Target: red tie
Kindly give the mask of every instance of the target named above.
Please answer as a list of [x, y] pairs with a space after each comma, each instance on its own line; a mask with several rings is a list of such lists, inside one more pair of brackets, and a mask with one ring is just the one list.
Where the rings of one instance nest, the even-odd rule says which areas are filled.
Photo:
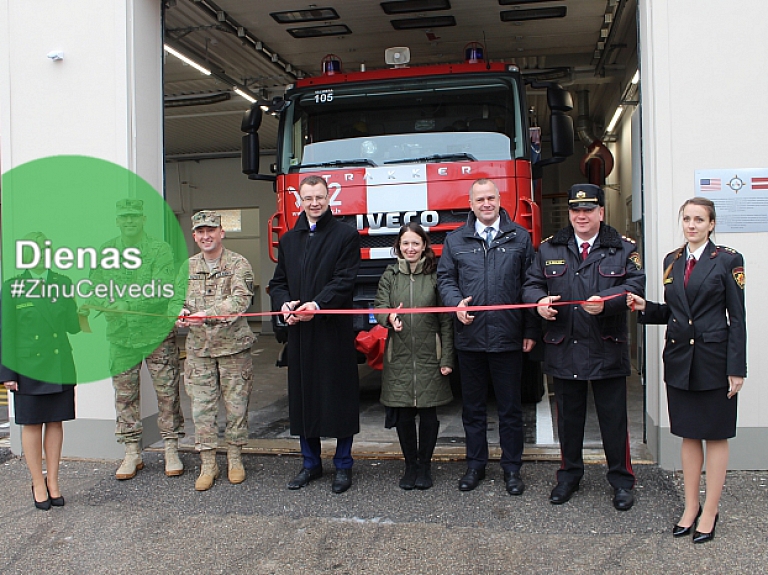
[[584, 242], [581, 244], [582, 252], [581, 250], [582, 261], [586, 260], [589, 252], [589, 248], [590, 244], [588, 242]]
[[686, 263], [685, 271], [684, 276], [684, 287], [687, 287], [688, 282], [692, 271], [695, 266], [697, 261], [695, 257], [690, 256]]

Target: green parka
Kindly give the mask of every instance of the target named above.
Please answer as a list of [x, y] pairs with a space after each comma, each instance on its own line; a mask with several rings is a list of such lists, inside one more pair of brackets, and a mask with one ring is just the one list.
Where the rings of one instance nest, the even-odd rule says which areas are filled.
[[[436, 314], [403, 314], [401, 318], [403, 323], [403, 330], [397, 333], [388, 322], [388, 314], [375, 314], [378, 323], [389, 329], [383, 366], [381, 400], [385, 406], [425, 408], [447, 404], [452, 400], [449, 378], [441, 374], [440, 367], [453, 367], [453, 327], [450, 313]], [[436, 273], [423, 274], [424, 259], [419, 261], [413, 274], [407, 261], [398, 258], [398, 264], [389, 265], [379, 281], [375, 304], [375, 308], [396, 308], [402, 303], [404, 308], [442, 306], [438, 293]]]

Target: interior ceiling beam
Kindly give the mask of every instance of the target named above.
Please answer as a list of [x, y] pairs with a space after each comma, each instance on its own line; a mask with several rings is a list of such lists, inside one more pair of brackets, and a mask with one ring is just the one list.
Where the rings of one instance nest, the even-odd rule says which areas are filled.
[[235, 34], [239, 38], [249, 43], [256, 53], [275, 68], [283, 75], [287, 75], [296, 79], [308, 75], [305, 71], [298, 69], [290, 63], [280, 58], [278, 53], [255, 36], [246, 28], [242, 26], [211, 0], [189, 0], [208, 18], [217, 23], [214, 25], [225, 27], [227, 32]]
[[613, 51], [614, 46], [613, 41], [620, 23], [627, 0], [618, 0], [618, 3], [614, 12], [609, 32], [605, 44], [605, 48], [602, 52], [599, 60], [595, 68], [595, 75], [597, 76], [601, 75], [606, 64], [607, 58]]

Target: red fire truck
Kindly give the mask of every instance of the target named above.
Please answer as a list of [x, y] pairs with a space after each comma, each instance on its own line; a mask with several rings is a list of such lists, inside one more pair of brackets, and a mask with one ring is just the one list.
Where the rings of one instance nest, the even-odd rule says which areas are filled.
[[[394, 260], [392, 245], [401, 225], [415, 219], [427, 230], [436, 253], [440, 255], [445, 235], [465, 223], [469, 210], [468, 192], [472, 182], [481, 176], [493, 179], [499, 188], [501, 203], [511, 217], [530, 232], [536, 246], [541, 238], [539, 206], [533, 198], [532, 176], [544, 165], [561, 161], [573, 153], [573, 124], [567, 113], [573, 107], [569, 93], [556, 85], [544, 85], [550, 110], [551, 158], [536, 159], [529, 132], [525, 82], [517, 66], [485, 62], [479, 47], [470, 47], [462, 64], [404, 67], [408, 49], [390, 49], [387, 60], [399, 63], [393, 68], [342, 74], [339, 60], [326, 56], [321, 76], [298, 80], [280, 99], [254, 104], [243, 120], [243, 172], [251, 178], [273, 180], [277, 197], [277, 208], [270, 225], [271, 255], [274, 260], [279, 237], [294, 225], [302, 210], [298, 190], [300, 180], [312, 174], [326, 178], [330, 193], [330, 210], [342, 222], [360, 231], [362, 261], [355, 293], [355, 307], [371, 308], [381, 272]], [[275, 175], [259, 175], [258, 132], [263, 110], [280, 115]], [[357, 315], [356, 330], [369, 329], [373, 316]]]

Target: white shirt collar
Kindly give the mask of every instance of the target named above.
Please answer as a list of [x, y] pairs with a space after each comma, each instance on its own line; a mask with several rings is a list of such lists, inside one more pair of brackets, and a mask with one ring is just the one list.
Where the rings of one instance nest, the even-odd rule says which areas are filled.
[[41, 279], [46, 282], [48, 281], [49, 271], [48, 269], [44, 269], [42, 273], [38, 274], [35, 270], [31, 269], [29, 271], [33, 279]]
[[491, 226], [487, 226], [483, 224], [478, 220], [476, 218], [475, 228], [477, 233], [480, 237], [485, 238], [485, 231], [486, 227], [492, 227], [494, 230], [494, 237], [498, 236], [500, 229], [500, 216]]
[[591, 250], [597, 238], [598, 234], [596, 234], [591, 238], [586, 240], [579, 237], [578, 235], [574, 234], [575, 240], [577, 247], [581, 248], [582, 243], [587, 242], [589, 245], [589, 250]]
[[692, 255], [698, 261], [701, 257], [709, 242], [706, 242], [696, 250], [694, 252], [690, 252], [686, 244], [686, 260]]

